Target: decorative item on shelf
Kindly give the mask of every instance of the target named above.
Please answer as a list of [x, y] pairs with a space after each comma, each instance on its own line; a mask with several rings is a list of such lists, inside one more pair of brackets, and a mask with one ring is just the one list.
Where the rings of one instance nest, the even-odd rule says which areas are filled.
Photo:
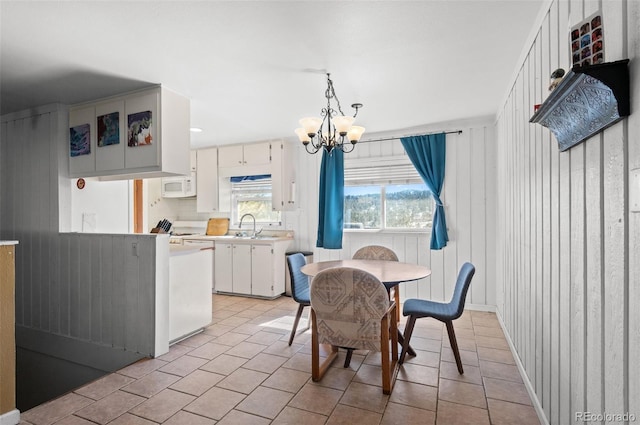
[[586, 66], [604, 63], [604, 37], [602, 17], [602, 12], [598, 11], [571, 27], [570, 36], [570, 44], [573, 66]]
[[530, 122], [540, 124], [550, 129], [556, 137], [560, 150], [564, 151], [612, 125], [630, 114], [629, 81], [628, 59], [613, 62], [593, 65], [576, 66], [564, 77], [556, 89], [552, 91], [548, 97], [531, 118]]
[[553, 91], [560, 83], [562, 79], [565, 74], [565, 70], [561, 68], [557, 68], [550, 76], [550, 84], [548, 89], [549, 91]]
[[[359, 110], [363, 105], [360, 103], [355, 103], [351, 105], [355, 110], [353, 117], [345, 116], [341, 108], [341, 106], [334, 89], [332, 80], [327, 72], [327, 88], [325, 92], [325, 96], [327, 100], [327, 106], [321, 110], [321, 114], [322, 118], [312, 117], [303, 118], [299, 121], [303, 128], [298, 128], [295, 131], [308, 153], [315, 154], [323, 147], [330, 153], [335, 148], [347, 153], [352, 151], [364, 132], [366, 128], [352, 125]], [[335, 99], [338, 110], [333, 109], [331, 105], [331, 99]], [[345, 141], [349, 141], [352, 144], [350, 149], [345, 145]], [[336, 115], [338, 111], [341, 115]]]

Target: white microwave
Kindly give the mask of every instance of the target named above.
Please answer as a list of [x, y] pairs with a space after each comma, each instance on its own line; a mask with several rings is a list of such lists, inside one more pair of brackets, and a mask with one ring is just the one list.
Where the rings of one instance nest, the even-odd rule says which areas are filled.
[[161, 180], [161, 189], [162, 197], [170, 198], [191, 197], [196, 196], [196, 177], [194, 172], [190, 176], [168, 177], [163, 177]]

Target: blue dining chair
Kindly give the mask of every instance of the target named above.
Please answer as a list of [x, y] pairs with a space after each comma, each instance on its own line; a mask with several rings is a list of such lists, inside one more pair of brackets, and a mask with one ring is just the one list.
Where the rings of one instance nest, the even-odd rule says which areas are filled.
[[464, 374], [452, 321], [457, 319], [462, 315], [469, 286], [476, 269], [472, 264], [467, 262], [460, 269], [452, 298], [449, 303], [442, 303], [433, 301], [418, 299], [407, 299], [404, 304], [403, 311], [403, 316], [409, 316], [404, 332], [404, 339], [399, 363], [403, 363], [409, 346], [409, 342], [417, 319], [422, 318], [431, 317], [444, 323], [447, 329], [450, 342], [455, 358], [458, 370], [460, 374]]
[[[287, 256], [291, 283], [292, 295], [293, 299], [299, 304], [297, 312], [289, 340], [288, 345], [291, 346], [296, 333], [297, 329], [304, 307], [310, 306], [309, 283], [309, 278], [299, 270], [306, 264], [305, 256], [301, 253], [297, 253]], [[306, 327], [303, 331], [309, 330], [309, 322]]]

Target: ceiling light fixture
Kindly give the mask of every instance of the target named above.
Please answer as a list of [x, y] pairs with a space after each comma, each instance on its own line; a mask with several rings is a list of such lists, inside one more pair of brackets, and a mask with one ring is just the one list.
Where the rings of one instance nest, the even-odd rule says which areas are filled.
[[190, 130], [191, 132], [198, 133], [204, 131], [200, 128], [196, 127], [191, 127]]
[[[299, 122], [302, 127], [295, 130], [295, 131], [308, 153], [314, 154], [324, 147], [329, 154], [333, 148], [337, 148], [346, 153], [353, 151], [355, 145], [360, 139], [365, 130], [364, 127], [356, 126], [352, 125], [359, 110], [363, 105], [360, 103], [355, 103], [351, 105], [355, 110], [353, 117], [345, 116], [341, 109], [341, 105], [335, 93], [332, 80], [327, 72], [327, 88], [325, 92], [325, 96], [327, 100], [327, 106], [321, 110], [321, 114], [322, 118], [312, 117], [301, 118]], [[337, 111], [332, 108], [331, 103], [331, 99], [335, 99], [337, 106]], [[350, 149], [348, 144], [345, 145], [345, 141], [351, 142]]]

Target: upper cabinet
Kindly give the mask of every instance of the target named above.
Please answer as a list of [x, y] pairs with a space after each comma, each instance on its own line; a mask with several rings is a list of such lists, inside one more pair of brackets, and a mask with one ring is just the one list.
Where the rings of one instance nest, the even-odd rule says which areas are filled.
[[273, 210], [285, 211], [294, 210], [296, 206], [296, 181], [295, 152], [299, 145], [296, 144], [280, 141], [278, 142], [272, 142], [272, 206]]
[[146, 178], [176, 175], [188, 175], [190, 171], [190, 104], [189, 100], [161, 86], [71, 107], [69, 117], [69, 177], [100, 177], [104, 180]]
[[218, 170], [218, 148], [208, 148], [195, 151], [196, 159], [197, 191], [196, 206], [197, 212], [217, 212], [219, 209]]
[[262, 142], [253, 144], [241, 145], [223, 146], [219, 147], [218, 162], [220, 168], [243, 167], [263, 166], [271, 164], [271, 146], [270, 142]]

